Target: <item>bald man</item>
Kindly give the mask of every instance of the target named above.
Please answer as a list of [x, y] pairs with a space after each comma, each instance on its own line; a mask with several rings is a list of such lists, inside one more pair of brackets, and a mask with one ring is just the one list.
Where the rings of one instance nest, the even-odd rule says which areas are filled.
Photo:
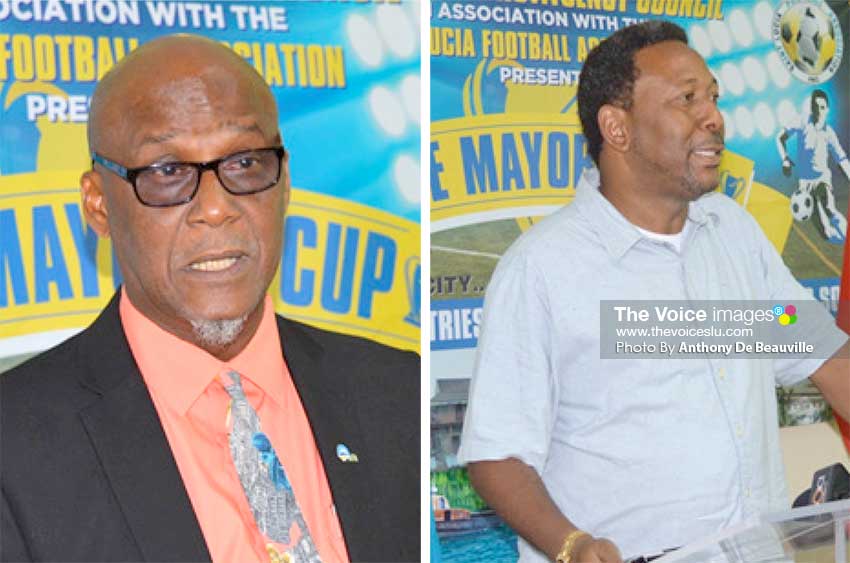
[[189, 35], [155, 39], [130, 54], [102, 79], [93, 96], [88, 134], [92, 165], [80, 178], [84, 217], [98, 236], [111, 238], [124, 283], [103, 312], [87, 330], [1, 377], [0, 474], [2, 481], [1, 561], [410, 561], [419, 559], [419, 357], [356, 338], [326, 332], [276, 316], [266, 292], [281, 260], [283, 222], [290, 195], [288, 153], [279, 130], [276, 103], [263, 79], [237, 55], [214, 41]]

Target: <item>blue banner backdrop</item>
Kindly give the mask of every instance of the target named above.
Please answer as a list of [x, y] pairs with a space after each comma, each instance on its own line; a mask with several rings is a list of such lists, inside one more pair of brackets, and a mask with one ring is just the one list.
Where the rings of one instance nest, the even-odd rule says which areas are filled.
[[[809, 118], [812, 92], [821, 89], [829, 99], [828, 121], [844, 150], [850, 149], [850, 65], [847, 54], [850, 29], [850, 4], [837, 0], [625, 0], [479, 1], [444, 0], [432, 2], [430, 15], [431, 93], [431, 293], [432, 483], [433, 501], [444, 561], [512, 561], [517, 557], [510, 532], [488, 526], [484, 503], [474, 494], [456, 457], [485, 291], [496, 262], [507, 247], [540, 217], [571, 201], [582, 170], [590, 164], [576, 112], [577, 77], [589, 50], [611, 32], [641, 20], [663, 18], [676, 22], [687, 31], [691, 44], [706, 60], [720, 84], [727, 145], [719, 188], [753, 214], [795, 275], [833, 314], [837, 311], [844, 239], [812, 219], [811, 203], [798, 196], [799, 176], [812, 161], [791, 133], [787, 142], [788, 153], [798, 165], [790, 176], [784, 176], [776, 139], [784, 129], [791, 132]], [[832, 155], [829, 160], [837, 209], [847, 214], [849, 177]], [[452, 518], [471, 519], [468, 526], [441, 522]], [[795, 422], [809, 422], [822, 415], [813, 412]], [[478, 536], [456, 533], [484, 529]]]
[[89, 100], [98, 79], [133, 48], [157, 36], [178, 33], [204, 34], [227, 45], [262, 73], [277, 99], [284, 142], [291, 154], [290, 168], [294, 192], [285, 228], [285, 251], [280, 271], [270, 291], [280, 312], [330, 329], [366, 336], [400, 348], [419, 349], [419, 306], [420, 182], [419, 178], [420, 98], [419, 50], [420, 4], [416, 1], [339, 3], [272, 1], [0, 0], [0, 249], [0, 358], [42, 350], [86, 326], [121, 282], [108, 241], [98, 239], [85, 225], [79, 210], [78, 177], [88, 166], [85, 132]]

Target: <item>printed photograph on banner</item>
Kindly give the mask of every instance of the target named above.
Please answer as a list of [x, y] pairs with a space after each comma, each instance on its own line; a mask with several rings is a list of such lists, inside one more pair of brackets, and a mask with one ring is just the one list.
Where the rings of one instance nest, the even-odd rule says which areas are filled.
[[307, 323], [405, 349], [418, 350], [420, 329], [420, 164], [419, 160], [420, 102], [419, 43], [420, 3], [416, 1], [367, 2], [356, 5], [278, 1], [206, 2], [109, 0], [94, 2], [0, 2], [0, 127], [3, 139], [0, 156], [0, 369], [53, 345], [88, 325], [122, 282], [108, 239], [98, 238], [86, 224], [80, 209], [79, 177], [92, 164], [85, 138], [91, 98], [96, 82], [128, 54], [155, 37], [181, 33], [204, 35], [227, 46], [257, 70], [271, 89], [280, 108], [280, 126], [288, 154], [293, 193], [285, 224], [285, 250], [278, 275], [269, 291], [277, 311]]
[[[589, 52], [605, 38], [626, 26], [650, 20], [669, 20], [685, 29], [690, 47], [703, 58], [717, 83], [725, 136], [716, 190], [749, 212], [798, 282], [833, 316], [837, 314], [847, 246], [847, 220], [850, 195], [850, 97], [850, 73], [847, 61], [850, 7], [842, 0], [717, 0], [669, 2], [622, 0], [607, 2], [516, 2], [445, 0], [430, 3], [431, 106], [430, 170], [431, 246], [431, 326], [431, 489], [436, 529], [444, 562], [515, 561], [518, 556], [515, 536], [476, 493], [458, 456], [482, 323], [485, 296], [498, 261], [519, 237], [556, 210], [573, 203], [582, 175], [596, 173], [580, 123], [577, 104], [578, 79]], [[782, 426], [829, 424], [834, 419], [828, 404], [813, 385], [805, 383], [777, 391], [778, 419]], [[571, 286], [562, 289], [579, 301], [587, 298]]]

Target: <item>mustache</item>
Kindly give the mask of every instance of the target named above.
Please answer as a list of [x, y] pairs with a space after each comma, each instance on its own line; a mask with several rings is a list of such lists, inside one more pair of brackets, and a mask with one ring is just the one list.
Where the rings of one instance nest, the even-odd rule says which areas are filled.
[[711, 133], [709, 139], [713, 144], [722, 145], [725, 149], [725, 134], [717, 132], [715, 133]]
[[710, 146], [719, 146], [721, 150], [725, 150], [726, 146], [724, 134], [720, 133], [711, 133], [707, 138], [694, 142], [692, 146], [696, 148]]

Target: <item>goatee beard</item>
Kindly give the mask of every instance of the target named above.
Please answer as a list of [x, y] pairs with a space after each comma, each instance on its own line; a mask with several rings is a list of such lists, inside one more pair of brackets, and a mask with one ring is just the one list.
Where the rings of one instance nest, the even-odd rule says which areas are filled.
[[244, 315], [236, 319], [212, 320], [190, 320], [194, 333], [202, 347], [221, 348], [230, 344], [241, 334], [248, 316]]

